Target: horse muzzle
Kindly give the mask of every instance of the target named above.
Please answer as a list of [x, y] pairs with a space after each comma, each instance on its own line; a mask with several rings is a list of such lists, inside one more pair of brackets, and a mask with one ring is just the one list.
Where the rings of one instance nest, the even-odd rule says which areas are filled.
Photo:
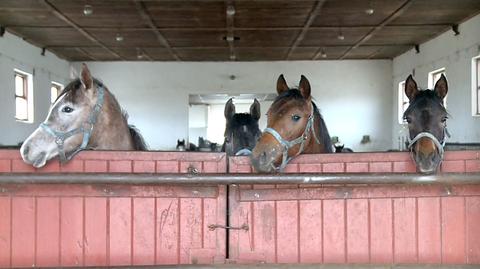
[[47, 160], [47, 153], [44, 151], [36, 151], [33, 147], [32, 149], [31, 143], [24, 143], [21, 148], [20, 151], [22, 158], [24, 162], [33, 166], [36, 168], [40, 168], [44, 166], [46, 164]]
[[436, 146], [434, 142], [428, 138], [421, 138], [415, 144], [412, 149], [412, 156], [415, 163], [417, 167], [418, 172], [425, 174], [431, 174], [436, 172], [442, 160], [442, 155], [440, 149]]
[[269, 146], [263, 146], [259, 143], [253, 150], [251, 156], [251, 162], [255, 170], [256, 171], [262, 173], [268, 173], [277, 171], [276, 167], [281, 163], [281, 156], [282, 152], [278, 144], [274, 145], [266, 144]]

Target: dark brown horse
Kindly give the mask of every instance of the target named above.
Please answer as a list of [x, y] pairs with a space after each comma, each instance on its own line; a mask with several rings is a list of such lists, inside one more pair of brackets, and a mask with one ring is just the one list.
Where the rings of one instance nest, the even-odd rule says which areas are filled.
[[437, 81], [433, 90], [427, 90], [419, 91], [416, 83], [411, 75], [407, 78], [405, 85], [405, 92], [411, 103], [404, 114], [404, 119], [407, 121], [409, 130], [409, 146], [418, 171], [422, 173], [432, 173], [436, 172], [443, 158], [444, 148], [443, 150], [448, 133], [446, 127], [446, 122], [448, 114], [444, 106], [443, 101], [448, 91], [448, 85], [445, 76], [442, 74], [441, 78]]
[[31, 164], [35, 167], [43, 167], [47, 161], [57, 156], [64, 162], [70, 160], [75, 154], [84, 149], [107, 150], [145, 150], [146, 146], [142, 137], [134, 127], [128, 125], [127, 117], [114, 97], [102, 83], [92, 77], [86, 65], [82, 66], [81, 77], [68, 84], [51, 107], [46, 120], [27, 138], [20, 150], [23, 159], [26, 163]]
[[251, 159], [255, 169], [260, 172], [264, 172], [281, 171], [286, 165], [291, 158], [303, 153], [331, 153], [333, 150], [329, 134], [325, 123], [314, 102], [312, 102], [310, 82], [302, 75], [298, 89], [292, 89], [288, 87], [282, 74], [277, 81], [277, 91], [279, 95], [272, 104], [267, 114], [268, 118], [267, 127], [254, 148]]

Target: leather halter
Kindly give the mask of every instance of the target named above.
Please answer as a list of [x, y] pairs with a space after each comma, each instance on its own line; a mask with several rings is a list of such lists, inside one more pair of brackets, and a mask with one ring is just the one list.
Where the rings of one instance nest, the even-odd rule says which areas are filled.
[[[103, 86], [100, 86], [97, 91], [98, 91], [97, 101], [89, 115], [88, 120], [82, 124], [82, 126], [66, 132], [61, 132], [52, 128], [48, 126], [46, 122], [41, 123], [40, 126], [43, 129], [48, 133], [54, 137], [58, 150], [61, 163], [64, 163], [70, 160], [79, 152], [86, 149], [92, 134], [94, 126], [96, 123], [99, 115], [103, 106], [104, 100], [105, 91]], [[77, 149], [67, 156], [65, 152], [64, 145], [65, 140], [79, 133], [83, 133], [83, 138], [82, 143]]]
[[[303, 134], [295, 139], [289, 141], [284, 139], [275, 129], [269, 127], [264, 130], [264, 133], [268, 133], [272, 135], [282, 146], [282, 161], [281, 165], [277, 167], [272, 163], [271, 165], [275, 171], [282, 171], [290, 160], [299, 155], [303, 152], [306, 140], [308, 139], [308, 133], [312, 132], [314, 138], [317, 144], [321, 144], [319, 140], [315, 131], [314, 122], [314, 110], [312, 104], [312, 112], [308, 119], [306, 126], [304, 130]], [[300, 143], [300, 148], [298, 152], [292, 157], [288, 157], [288, 152], [291, 148]]]

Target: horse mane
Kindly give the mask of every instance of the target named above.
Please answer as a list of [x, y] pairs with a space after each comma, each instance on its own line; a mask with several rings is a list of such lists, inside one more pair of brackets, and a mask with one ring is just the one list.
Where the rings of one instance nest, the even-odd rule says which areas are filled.
[[[325, 150], [328, 154], [333, 152], [331, 139], [325, 122], [317, 106], [313, 100], [311, 101], [314, 110], [315, 120], [319, 122], [319, 130], [316, 130], [318, 136], [321, 141], [320, 142], [324, 144]], [[296, 100], [306, 100], [298, 89], [290, 89], [275, 97], [274, 104], [284, 98], [292, 98]]]
[[128, 125], [129, 130], [131, 135], [134, 146], [134, 149], [137, 151], [147, 151], [148, 149], [148, 147], [143, 137], [137, 128], [133, 125]]
[[[331, 138], [327, 129], [326, 124], [316, 104], [312, 101], [312, 104], [314, 109], [314, 113], [316, 120], [318, 117], [319, 125], [319, 130], [317, 130], [317, 134], [321, 140], [321, 141], [324, 145], [325, 149], [327, 153], [331, 153], [333, 152]], [[324, 134], [323, 136], [320, 134]]]
[[[147, 151], [148, 147], [143, 137], [138, 129], [135, 125], [132, 125], [128, 124], [128, 126], [133, 143], [134, 147], [134, 150], [139, 151]], [[128, 123], [129, 114], [125, 111], [127, 110], [122, 109], [122, 115], [124, 119]], [[118, 101], [117, 103], [116, 99], [113, 94], [109, 93], [115, 98], [113, 98], [118, 106], [119, 106]]]

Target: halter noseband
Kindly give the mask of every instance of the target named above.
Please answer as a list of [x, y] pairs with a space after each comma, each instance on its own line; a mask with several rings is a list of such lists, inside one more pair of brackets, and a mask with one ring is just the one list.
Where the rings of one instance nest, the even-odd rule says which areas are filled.
[[[104, 87], [100, 86], [97, 91], [98, 91], [97, 101], [89, 115], [88, 120], [82, 124], [82, 126], [66, 132], [61, 132], [53, 129], [44, 122], [40, 124], [41, 129], [42, 128], [51, 135], [55, 138], [55, 142], [57, 146], [59, 153], [59, 157], [62, 164], [68, 161], [75, 155], [79, 152], [87, 148], [94, 126], [96, 123], [104, 102]], [[67, 156], [64, 149], [64, 144], [65, 140], [79, 133], [83, 133], [83, 137], [82, 144], [77, 149]]]
[[413, 139], [409, 136], [408, 137], [408, 143], [409, 141], [408, 148], [409, 148], [411, 152], [413, 149], [413, 145], [420, 139], [424, 137], [431, 139], [435, 145], [438, 149], [441, 159], [443, 159], [444, 151], [444, 145], [445, 147], [447, 137], [450, 137], [450, 134], [445, 126], [443, 130], [443, 139], [444, 140], [440, 141], [434, 135], [429, 132], [421, 132], [416, 135]]
[[[283, 138], [275, 129], [269, 127], [264, 130], [264, 133], [268, 133], [272, 135], [282, 146], [282, 162], [280, 166], [276, 167], [273, 163], [271, 164], [274, 170], [278, 171], [282, 171], [290, 160], [299, 155], [303, 152], [306, 140], [308, 139], [308, 133], [311, 131], [316, 142], [316, 143], [321, 144], [316, 134], [314, 124], [314, 109], [312, 104], [312, 112], [308, 119], [305, 129], [302, 135], [292, 140], [288, 141]], [[300, 143], [300, 148], [296, 155], [292, 157], [288, 157], [288, 152], [291, 148]]]

